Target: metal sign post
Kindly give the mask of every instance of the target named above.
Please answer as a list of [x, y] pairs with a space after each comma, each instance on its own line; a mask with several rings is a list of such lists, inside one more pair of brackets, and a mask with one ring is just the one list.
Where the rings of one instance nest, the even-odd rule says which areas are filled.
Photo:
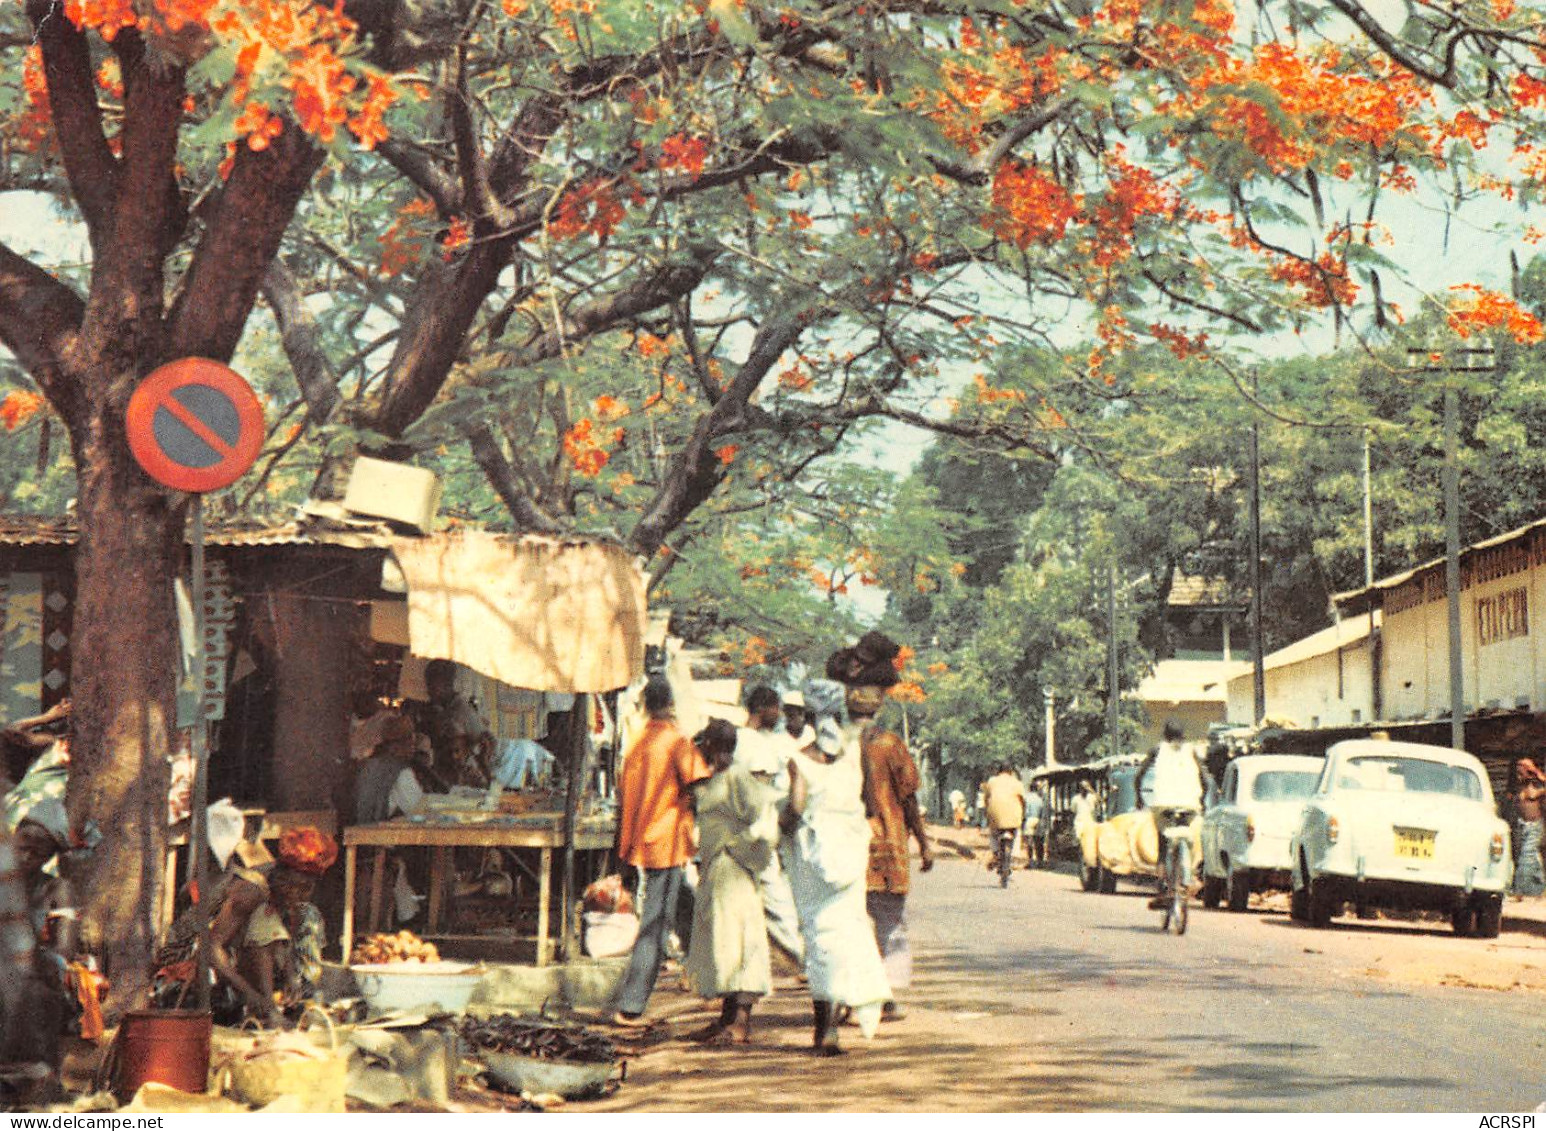
[[[185, 358], [160, 367], [146, 377], [132, 395], [125, 415], [130, 450], [144, 471], [160, 484], [190, 494], [189, 529], [193, 638], [190, 673], [194, 686], [194, 714], [190, 734], [194, 775], [190, 816], [188, 878], [196, 903], [207, 913], [210, 894], [208, 859], [208, 699], [205, 542], [203, 494], [231, 485], [253, 465], [266, 432], [261, 404], [244, 378], [220, 363], [202, 358]], [[210, 926], [208, 913], [200, 915], [195, 963], [194, 1006], [201, 1011], [210, 1009]]]
[[[191, 730], [191, 740], [194, 775], [190, 817], [189, 854], [189, 880], [200, 904], [208, 897], [207, 809], [208, 781], [208, 726], [206, 717], [205, 630], [205, 538], [202, 494], [193, 494], [190, 506], [190, 528], [194, 647], [191, 666], [194, 683], [194, 720]], [[196, 1009], [207, 1010], [210, 1006], [209, 955], [211, 942], [208, 916], [200, 916], [197, 954], [195, 967]]]

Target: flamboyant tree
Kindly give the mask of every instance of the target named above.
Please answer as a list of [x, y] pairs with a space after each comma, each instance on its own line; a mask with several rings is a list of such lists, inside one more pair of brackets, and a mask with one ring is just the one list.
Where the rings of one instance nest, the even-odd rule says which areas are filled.
[[[174, 622], [167, 580], [180, 563], [183, 502], [150, 484], [127, 457], [121, 413], [138, 379], [160, 362], [191, 354], [229, 359], [261, 294], [279, 322], [310, 426], [332, 420], [342, 443], [401, 453], [461, 438], [521, 530], [572, 525], [604, 470], [631, 477], [626, 540], [651, 556], [728, 478], [761, 461], [819, 455], [862, 419], [889, 416], [1048, 456], [1059, 450], [1065, 396], [1100, 395], [1116, 352], [1149, 338], [1186, 357], [1210, 349], [1223, 331], [1250, 333], [1312, 316], [1388, 324], [1375, 202], [1436, 174], [1468, 191], [1534, 193], [1546, 76], [1536, 7], [1482, 0], [1418, 9], [1406, 28], [1387, 29], [1354, 0], [1324, 9], [1287, 0], [1236, 13], [1227, 0], [860, 2], [713, 0], [681, 6], [638, 0], [340, 0], [12, 0], [0, 7], [2, 188], [45, 188], [70, 203], [90, 235], [90, 265], [56, 273], [0, 247], [0, 337], [68, 430], [79, 483], [77, 741], [70, 807], [111, 827], [91, 907], [124, 972], [145, 957], [162, 824]], [[1009, 339], [1067, 348], [1060, 325], [1088, 322], [1097, 343], [1030, 392], [977, 384], [975, 416], [937, 409], [938, 380], [987, 362]], [[1523, 337], [1540, 331], [1502, 296], [1472, 290], [1451, 295], [1458, 326], [1509, 324]], [[621, 347], [639, 385], [576, 396], [568, 381], [595, 351]]]

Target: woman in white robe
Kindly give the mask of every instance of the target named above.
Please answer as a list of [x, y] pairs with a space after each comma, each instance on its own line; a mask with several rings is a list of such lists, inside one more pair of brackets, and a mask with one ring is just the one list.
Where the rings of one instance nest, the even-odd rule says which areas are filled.
[[[874, 1035], [884, 1004], [892, 996], [866, 907], [866, 879], [870, 830], [862, 799], [862, 768], [856, 732], [846, 735], [836, 722], [844, 691], [833, 682], [830, 697], [820, 681], [811, 682], [805, 692], [807, 706], [818, 711], [814, 741], [790, 762], [791, 791], [780, 824], [788, 837], [787, 864], [806, 948], [806, 971], [813, 1000], [815, 1053], [825, 1056], [839, 1055], [838, 1028], [840, 1008], [849, 1009], [866, 1037]], [[818, 705], [830, 702], [833, 710], [823, 711]]]
[[778, 832], [766, 786], [744, 767], [733, 762], [737, 732], [727, 721], [714, 719], [694, 740], [716, 773], [695, 787], [696, 822], [699, 834], [699, 875], [690, 945], [684, 969], [697, 994], [723, 998], [721, 1018], [691, 1036], [706, 1043], [747, 1043], [750, 1038], [750, 1020], [754, 1002], [771, 991], [770, 955], [763, 905], [757, 878], [771, 861]]

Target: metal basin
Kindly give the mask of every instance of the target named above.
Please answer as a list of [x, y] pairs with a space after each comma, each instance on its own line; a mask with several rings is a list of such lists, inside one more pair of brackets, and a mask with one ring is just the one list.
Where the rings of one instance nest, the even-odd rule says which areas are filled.
[[586, 1098], [602, 1094], [619, 1062], [584, 1063], [480, 1050], [475, 1054], [487, 1065], [490, 1076], [503, 1087], [513, 1091], [533, 1094], [552, 1093], [571, 1099]]

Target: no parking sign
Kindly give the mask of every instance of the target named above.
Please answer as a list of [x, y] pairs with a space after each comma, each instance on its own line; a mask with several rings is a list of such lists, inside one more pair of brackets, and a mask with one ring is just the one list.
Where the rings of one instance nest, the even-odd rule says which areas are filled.
[[251, 467], [263, 444], [264, 426], [262, 407], [245, 379], [226, 366], [206, 358], [186, 358], [163, 365], [147, 376], [130, 398], [126, 418], [129, 446], [138, 463], [157, 483], [194, 494], [228, 487]]

